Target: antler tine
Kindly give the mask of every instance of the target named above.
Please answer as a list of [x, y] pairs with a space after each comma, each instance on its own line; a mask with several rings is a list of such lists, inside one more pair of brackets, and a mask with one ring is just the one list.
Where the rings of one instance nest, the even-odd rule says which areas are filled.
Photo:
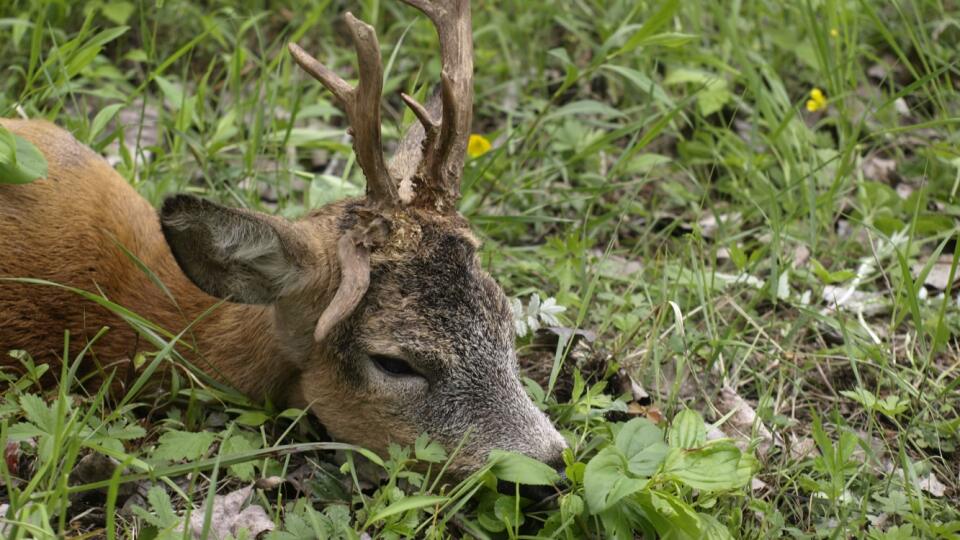
[[426, 135], [423, 158], [427, 178], [441, 185], [431, 187], [443, 189], [446, 201], [452, 204], [459, 198], [460, 184], [472, 120], [473, 90], [473, 46], [471, 16], [469, 0], [401, 0], [421, 11], [431, 20], [438, 34], [441, 54], [441, 77], [442, 117], [439, 123], [439, 133], [434, 143], [430, 136], [431, 130], [436, 131], [437, 122], [428, 114], [426, 109], [410, 97], [403, 98], [423, 125]]
[[366, 178], [368, 199], [381, 206], [393, 206], [397, 204], [397, 189], [387, 169], [383, 155], [381, 138], [380, 103], [383, 85], [383, 70], [379, 43], [373, 27], [357, 19], [348, 11], [345, 18], [353, 40], [358, 59], [359, 81], [355, 88], [294, 43], [290, 43], [288, 47], [294, 59], [303, 69], [320, 82], [336, 97], [347, 116], [353, 138], [353, 145], [357, 160]]

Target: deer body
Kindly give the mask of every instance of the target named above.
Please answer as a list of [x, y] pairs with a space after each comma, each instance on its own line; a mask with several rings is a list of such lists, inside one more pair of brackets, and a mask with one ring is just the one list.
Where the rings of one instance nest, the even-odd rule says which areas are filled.
[[[37, 145], [49, 160], [48, 178], [25, 185], [0, 185], [0, 278], [37, 278], [102, 296], [181, 338], [181, 352], [202, 370], [252, 397], [310, 408], [334, 437], [386, 454], [389, 443], [410, 444], [424, 431], [450, 449], [464, 444], [449, 470], [458, 475], [477, 468], [492, 449], [516, 450], [559, 467], [565, 441], [527, 396], [518, 378], [511, 310], [502, 289], [480, 268], [476, 253], [478, 244], [456, 207], [472, 113], [472, 47], [469, 0], [403, 0], [426, 14], [438, 31], [442, 64], [440, 92], [424, 107], [405, 94], [403, 98], [418, 119], [387, 163], [380, 144], [379, 103], [383, 80], [379, 46], [373, 28], [346, 14], [359, 58], [359, 83], [351, 86], [294, 44], [290, 48], [295, 60], [334, 94], [350, 121], [357, 161], [367, 180], [366, 197], [331, 204], [293, 222], [251, 211], [228, 208], [186, 194], [168, 198], [158, 213], [101, 158], [50, 123], [0, 120], [5, 127]], [[64, 330], [71, 331], [72, 357], [103, 327], [110, 327], [85, 356], [85, 364], [106, 373], [125, 364], [147, 345], [122, 319], [73, 291], [57, 286], [2, 280], [0, 284], [0, 349], [20, 348], [46, 362], [62, 356]], [[136, 261], [143, 264], [165, 287], [160, 287]]]
[[[48, 159], [48, 177], [26, 185], [0, 185], [0, 254], [0, 277], [34, 278], [100, 294], [176, 335], [220, 301], [200, 290], [180, 269], [162, 233], [157, 211], [126, 182], [106, 161], [57, 126], [44, 121], [0, 120], [4, 127], [36, 144]], [[6, 349], [22, 349], [42, 360], [62, 357], [65, 330], [71, 331], [72, 353], [76, 353], [105, 326], [111, 328], [98, 341], [89, 361], [122, 368], [138, 352], [149, 350], [149, 344], [136, 336], [135, 330], [110, 311], [59, 287], [8, 282], [0, 286], [0, 346]], [[193, 345], [203, 358], [184, 352], [202, 368], [246, 394], [275, 400], [277, 388], [289, 382], [286, 354], [275, 333], [275, 306], [224, 302], [192, 327], [184, 342]], [[120, 246], [149, 268], [170, 291], [173, 301], [163, 292]], [[327, 254], [329, 272], [335, 277], [338, 269], [332, 246], [318, 246], [318, 252]], [[3, 353], [1, 363], [12, 366], [18, 362]], [[340, 206], [328, 208], [333, 215], [326, 222], [334, 223]], [[327, 235], [317, 234], [317, 239], [336, 238], [333, 230]]]

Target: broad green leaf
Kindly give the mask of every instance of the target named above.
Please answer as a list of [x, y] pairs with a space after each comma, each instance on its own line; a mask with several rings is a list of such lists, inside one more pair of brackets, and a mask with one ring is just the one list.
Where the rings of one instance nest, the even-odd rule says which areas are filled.
[[257, 427], [264, 424], [269, 418], [269, 416], [261, 411], [245, 411], [236, 418], [236, 423], [247, 426]]
[[525, 516], [523, 512], [518, 510], [518, 498], [513, 496], [501, 495], [496, 500], [494, 504], [494, 514], [496, 518], [505, 524], [507, 528], [514, 529], [521, 525], [525, 522]]
[[120, 25], [126, 24], [135, 10], [135, 7], [132, 3], [124, 1], [118, 1], [116, 2], [110, 2], [105, 4], [101, 7], [101, 11], [106, 18], [115, 24]]
[[707, 116], [720, 110], [733, 98], [732, 94], [729, 90], [727, 81], [723, 79], [714, 79], [706, 83], [704, 87], [698, 90], [697, 97], [698, 110], [702, 116]]
[[630, 495], [645, 487], [649, 480], [633, 478], [627, 474], [627, 463], [624, 456], [614, 447], [607, 447], [594, 456], [587, 465], [584, 474], [584, 493], [588, 508], [592, 514], [596, 514], [610, 507], [622, 498]]
[[447, 454], [442, 445], [434, 441], [429, 440], [428, 434], [424, 433], [419, 436], [415, 441], [414, 453], [417, 460], [433, 463], [440, 463], [446, 461]]
[[554, 485], [560, 478], [558, 472], [548, 465], [530, 457], [519, 453], [495, 450], [490, 453], [490, 460], [493, 464], [492, 471], [497, 478], [506, 481], [526, 485]]
[[627, 41], [615, 54], [619, 55], [627, 53], [639, 47], [644, 45], [662, 28], [669, 23], [679, 6], [679, 0], [667, 0], [659, 3], [659, 9], [650, 17], [644, 22], [642, 27], [632, 36]]
[[702, 538], [701, 524], [697, 513], [687, 502], [673, 495], [663, 492], [648, 491], [641, 494], [638, 498], [640, 505], [645, 508], [651, 521], [661, 536], [697, 539]]
[[657, 101], [664, 105], [667, 109], [672, 109], [675, 105], [673, 101], [660, 85], [655, 82], [644, 74], [634, 69], [622, 66], [608, 64], [601, 67], [619, 75], [634, 85], [637, 89], [650, 95]]
[[368, 520], [369, 525], [382, 521], [391, 516], [412, 510], [439, 505], [448, 501], [448, 497], [421, 495], [414, 495], [405, 497], [396, 502], [391, 504], [376, 514]]
[[56, 417], [55, 412], [52, 407], [47, 405], [42, 398], [32, 394], [25, 394], [20, 397], [20, 405], [24, 412], [27, 419], [46, 433], [53, 434], [56, 429]]
[[[259, 440], [244, 433], [235, 433], [222, 443], [220, 450], [220, 454], [224, 457], [241, 455], [258, 449], [261, 447]], [[253, 481], [255, 472], [254, 461], [252, 458], [251, 461], [234, 464], [229, 469], [233, 475], [244, 481]]]
[[206, 431], [196, 432], [186, 432], [173, 430], [165, 433], [159, 438], [157, 446], [152, 455], [153, 459], [176, 461], [181, 460], [196, 460], [205, 454], [216, 438], [215, 434]]
[[644, 418], [634, 418], [621, 427], [615, 438], [615, 445], [628, 460], [639, 452], [652, 445], [663, 442], [663, 434], [661, 429], [648, 419]]
[[88, 142], [93, 142], [106, 126], [126, 104], [121, 103], [117, 103], [105, 107], [99, 111], [92, 122], [88, 138]]
[[667, 48], [677, 48], [686, 45], [698, 37], [696, 35], [673, 32], [666, 32], [650, 36], [643, 40], [639, 45], [646, 46], [659, 46]]
[[699, 413], [689, 409], [685, 409], [675, 416], [669, 430], [669, 443], [672, 448], [697, 448], [703, 446], [706, 440], [706, 428], [703, 420]]
[[25, 184], [40, 178], [45, 178], [48, 173], [48, 165], [45, 157], [37, 147], [25, 139], [12, 133], [0, 125], [0, 184]]
[[705, 540], [732, 540], [733, 537], [727, 528], [722, 524], [712, 515], [703, 513], [698, 513], [701, 527], [701, 537]]
[[745, 454], [733, 444], [726, 442], [720, 442], [696, 449], [672, 448], [667, 457], [663, 469], [663, 473], [692, 487], [704, 491], [720, 491], [738, 489], [749, 484], [757, 461], [751, 456]]
[[661, 466], [670, 450], [669, 446], [662, 442], [657, 442], [633, 455], [628, 462], [628, 470], [634, 475], [641, 477], [649, 477], [654, 475]]
[[581, 100], [569, 103], [548, 114], [545, 120], [558, 118], [566, 116], [587, 115], [596, 115], [603, 118], [621, 117], [626, 116], [622, 112], [606, 104], [593, 100]]

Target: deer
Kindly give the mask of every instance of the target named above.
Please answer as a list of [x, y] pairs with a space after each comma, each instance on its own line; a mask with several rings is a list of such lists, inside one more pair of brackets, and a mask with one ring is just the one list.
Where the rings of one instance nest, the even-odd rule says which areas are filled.
[[[387, 162], [381, 141], [382, 57], [375, 29], [346, 12], [344, 18], [358, 58], [357, 84], [351, 85], [293, 42], [287, 47], [295, 62], [329, 91], [344, 112], [357, 162], [366, 180], [365, 196], [331, 203], [292, 221], [247, 209], [227, 207], [193, 195], [179, 194], [167, 197], [158, 211], [99, 155], [50, 122], [35, 120], [2, 119], [0, 125], [37, 146], [48, 160], [48, 176], [27, 185], [0, 184], [0, 347], [27, 351], [39, 362], [54, 364], [86, 347], [83, 363], [100, 372], [131, 370], [131, 359], [145, 345], [136, 328], [77, 290], [103, 297], [182, 338], [177, 349], [203, 372], [254, 399], [308, 409], [335, 440], [361, 446], [385, 456], [390, 443], [410, 446], [422, 432], [456, 453], [448, 467], [451, 474], [467, 474], [482, 466], [494, 449], [518, 452], [562, 470], [566, 440], [526, 393], [519, 376], [512, 317], [507, 296], [482, 266], [478, 257], [479, 242], [457, 207], [472, 119], [473, 93], [473, 43], [469, 0], [402, 0], [427, 17], [437, 32], [442, 70], [438, 90], [423, 104], [405, 93], [400, 96], [416, 118]], [[64, 351], [64, 331], [70, 331], [70, 351]], [[4, 354], [4, 370], [19, 364]]]

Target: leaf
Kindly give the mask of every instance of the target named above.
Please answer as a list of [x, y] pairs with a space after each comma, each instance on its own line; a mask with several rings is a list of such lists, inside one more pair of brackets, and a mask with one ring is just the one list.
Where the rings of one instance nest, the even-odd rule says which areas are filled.
[[717, 520], [714, 516], [703, 513], [698, 513], [701, 526], [701, 538], [708, 540], [732, 540], [733, 537], [727, 528]]
[[236, 418], [236, 422], [241, 425], [256, 427], [263, 425], [269, 418], [268, 415], [260, 411], [245, 411]]
[[632, 36], [627, 41], [615, 54], [620, 55], [633, 51], [635, 49], [648, 43], [652, 36], [669, 22], [680, 5], [678, 0], [667, 0], [659, 3], [660, 9], [646, 20], [641, 28]]
[[[248, 533], [247, 538], [257, 538], [262, 534], [275, 529], [275, 525], [262, 507], [255, 504], [246, 504], [252, 492], [252, 487], [245, 487], [225, 495], [215, 495], [212, 504], [212, 508], [199, 507], [191, 514], [189, 528], [194, 539], [208, 538], [225, 539], [229, 537], [240, 538], [243, 530]], [[204, 522], [208, 510], [210, 515], [210, 525], [204, 536]]]
[[644, 449], [654, 444], [663, 442], [663, 435], [662, 430], [646, 418], [634, 418], [622, 426], [615, 438], [615, 445], [623, 454], [628, 459]]
[[[235, 433], [223, 442], [220, 449], [222, 457], [242, 455], [246, 453], [260, 448], [259, 440], [244, 433]], [[255, 469], [252, 461], [239, 463], [230, 466], [230, 470], [233, 475], [244, 481], [251, 481], [254, 479]]]
[[132, 510], [137, 515], [152, 525], [160, 529], [167, 529], [171, 528], [179, 523], [179, 519], [173, 508], [171, 500], [167, 492], [162, 486], [155, 485], [147, 491], [147, 500], [153, 513], [148, 512], [147, 510], [138, 506], [134, 506]]
[[40, 178], [45, 178], [48, 173], [48, 165], [46, 159], [41, 151], [29, 141], [15, 134], [0, 125], [0, 184], [22, 184], [29, 183]]
[[705, 491], [721, 491], [737, 489], [748, 485], [752, 477], [756, 462], [751, 456], [743, 454], [735, 445], [727, 442], [721, 442], [693, 450], [676, 448], [671, 449], [665, 461], [663, 473], [692, 487]]
[[405, 497], [396, 502], [391, 504], [376, 514], [368, 520], [368, 524], [373, 524], [382, 521], [391, 516], [412, 510], [439, 505], [448, 501], [448, 497], [423, 495], [414, 495]]
[[652, 522], [662, 536], [669, 537], [675, 536], [702, 539], [701, 524], [698, 515], [690, 505], [683, 500], [668, 493], [651, 491], [641, 494], [638, 498], [641, 505], [646, 508], [649, 513]]
[[670, 72], [663, 81], [663, 85], [693, 84], [697, 85], [697, 99], [699, 112], [705, 116], [713, 113], [719, 110], [733, 98], [729, 90], [727, 81], [718, 75], [700, 70], [685, 68], [679, 68]]
[[173, 430], [165, 433], [159, 438], [157, 446], [152, 455], [153, 459], [174, 461], [183, 460], [197, 460], [205, 454], [216, 438], [215, 434], [207, 431], [195, 432], [188, 432]]
[[20, 405], [24, 412], [27, 419], [46, 433], [53, 434], [56, 429], [56, 420], [55, 411], [49, 406], [38, 396], [31, 394], [25, 394], [20, 397]]
[[607, 447], [602, 450], [588, 462], [584, 474], [584, 495], [591, 514], [596, 514], [609, 508], [621, 499], [638, 491], [647, 485], [648, 479], [631, 478], [627, 473], [627, 464], [625, 458], [616, 447]]
[[415, 441], [415, 446], [414, 451], [416, 459], [432, 463], [440, 463], [446, 461], [447, 454], [442, 445], [434, 441], [430, 441], [427, 434], [423, 432]]
[[613, 72], [619, 75], [637, 87], [637, 89], [648, 94], [668, 109], [676, 107], [673, 101], [660, 85], [655, 82], [644, 74], [634, 69], [618, 65], [606, 64], [602, 68]]
[[545, 119], [554, 119], [566, 116], [589, 115], [596, 115], [602, 118], [619, 117], [625, 117], [624, 113], [604, 103], [593, 100], [579, 100], [567, 104], [547, 115]]
[[689, 409], [685, 409], [676, 415], [670, 428], [669, 433], [669, 442], [671, 447], [676, 448], [697, 448], [702, 446], [706, 440], [706, 428], [703, 420], [699, 413]]
[[135, 10], [135, 7], [131, 2], [119, 1], [117, 2], [111, 2], [106, 4], [101, 7], [101, 11], [106, 18], [115, 24], [120, 25], [126, 24]]
[[494, 515], [510, 529], [514, 529], [525, 523], [525, 516], [523, 512], [518, 510], [518, 497], [502, 495], [497, 498], [494, 504]]
[[92, 142], [103, 130], [106, 126], [125, 105], [122, 103], [117, 103], [105, 107], [99, 111], [92, 122], [88, 138], [88, 141]]
[[649, 477], [654, 475], [663, 463], [670, 450], [669, 446], [661, 442], [657, 442], [632, 456], [628, 462], [628, 469], [632, 474], [642, 477]]
[[548, 465], [531, 457], [518, 453], [499, 450], [492, 450], [489, 460], [494, 463], [491, 471], [498, 479], [524, 485], [555, 485], [560, 479], [558, 472]]
[[832, 284], [847, 281], [856, 276], [855, 272], [851, 270], [841, 270], [834, 272], [828, 271], [820, 262], [815, 259], [811, 259], [814, 274], [824, 283]]

